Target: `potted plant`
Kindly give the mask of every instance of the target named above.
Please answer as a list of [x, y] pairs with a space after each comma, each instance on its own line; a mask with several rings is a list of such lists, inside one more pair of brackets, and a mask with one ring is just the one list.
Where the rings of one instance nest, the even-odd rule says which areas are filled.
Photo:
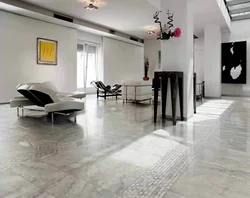
[[154, 15], [153, 18], [155, 19], [155, 23], [158, 23], [160, 27], [160, 31], [156, 33], [157, 39], [160, 40], [168, 40], [173, 37], [178, 38], [181, 36], [181, 29], [177, 27], [174, 31], [172, 30], [173, 24], [173, 18], [174, 14], [170, 13], [170, 11], [167, 12], [168, 18], [168, 23], [163, 25], [163, 27], [161, 21], [159, 19], [159, 15], [161, 11], [157, 11]]

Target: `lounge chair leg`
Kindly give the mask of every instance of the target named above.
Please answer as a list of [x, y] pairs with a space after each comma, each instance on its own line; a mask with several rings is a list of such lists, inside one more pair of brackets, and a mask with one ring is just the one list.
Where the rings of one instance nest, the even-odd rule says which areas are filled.
[[17, 107], [17, 116], [19, 116], [19, 107]]
[[54, 113], [51, 113], [51, 123], [54, 124]]
[[74, 121], [76, 124], [77, 120], [77, 113], [75, 111], [74, 116]]

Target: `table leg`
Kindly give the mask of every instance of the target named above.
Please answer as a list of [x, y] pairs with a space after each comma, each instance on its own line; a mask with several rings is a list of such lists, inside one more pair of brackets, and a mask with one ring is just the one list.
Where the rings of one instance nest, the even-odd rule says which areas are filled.
[[193, 105], [195, 115], [196, 113], [196, 76], [194, 73], [193, 82], [193, 93], [194, 91], [193, 98]]
[[158, 98], [159, 84], [159, 78], [155, 78], [154, 89], [154, 121], [156, 124], [157, 118], [157, 112], [158, 102]]
[[54, 124], [54, 113], [51, 113], [51, 123]]
[[172, 111], [172, 115], [173, 125], [176, 125], [177, 121], [176, 110], [177, 94], [178, 80], [178, 79], [177, 75], [171, 75], [170, 79], [171, 81], [171, 95]]
[[167, 77], [163, 77], [161, 80], [161, 96], [162, 102], [161, 100], [162, 104], [162, 118], [165, 119], [166, 117], [166, 112], [167, 96], [168, 80], [168, 78]]
[[184, 106], [183, 101], [184, 103], [183, 96], [183, 77], [179, 77], [179, 83], [178, 81], [179, 89], [179, 95], [180, 109], [181, 121], [184, 121]]

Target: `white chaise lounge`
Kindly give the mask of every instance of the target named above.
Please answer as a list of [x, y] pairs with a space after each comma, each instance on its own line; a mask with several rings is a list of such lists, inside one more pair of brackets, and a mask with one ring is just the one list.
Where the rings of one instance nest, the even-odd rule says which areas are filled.
[[78, 99], [82, 99], [86, 97], [86, 93], [84, 92], [77, 91], [73, 92], [64, 92], [59, 89], [58, 88], [54, 83], [50, 81], [45, 81], [47, 82], [40, 83], [42, 84], [46, 87], [53, 90], [59, 97], [65, 96], [74, 98]]
[[17, 91], [25, 97], [21, 97], [15, 98], [10, 102], [10, 106], [13, 107], [17, 107], [18, 113], [19, 116], [19, 108], [23, 108], [25, 106], [29, 106], [36, 105], [44, 108], [45, 113], [50, 113], [52, 117], [52, 124], [54, 121], [54, 114], [62, 114], [64, 115], [75, 114], [75, 122], [76, 120], [76, 116], [75, 112], [80, 111], [84, 109], [84, 105], [83, 101], [75, 99], [76, 98], [69, 97], [65, 95], [61, 97], [58, 97], [57, 93], [51, 89], [41, 83], [34, 83], [32, 84], [20, 85], [17, 87]]

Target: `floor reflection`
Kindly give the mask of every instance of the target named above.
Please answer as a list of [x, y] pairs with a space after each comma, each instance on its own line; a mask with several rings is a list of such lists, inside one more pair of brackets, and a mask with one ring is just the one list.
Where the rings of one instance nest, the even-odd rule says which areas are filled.
[[221, 100], [206, 100], [197, 109], [197, 114], [185, 122], [179, 122], [174, 127], [169, 121], [153, 123], [153, 106], [148, 104], [140, 104], [124, 103], [120, 100], [111, 99], [103, 100], [97, 100], [93, 95], [86, 99], [85, 112], [80, 112], [77, 118], [77, 124], [59, 116], [56, 120], [56, 124], [52, 125], [44, 119], [44, 115], [26, 112], [28, 117], [16, 117], [15, 109], [10, 109], [7, 104], [0, 106], [0, 124], [1, 130], [0, 143], [0, 197], [86, 197], [90, 198], [137, 197], [151, 198], [155, 197], [174, 198], [238, 197], [249, 197], [250, 193], [248, 189], [250, 176], [249, 143], [248, 137], [250, 133], [249, 123], [250, 100], [226, 98]]

